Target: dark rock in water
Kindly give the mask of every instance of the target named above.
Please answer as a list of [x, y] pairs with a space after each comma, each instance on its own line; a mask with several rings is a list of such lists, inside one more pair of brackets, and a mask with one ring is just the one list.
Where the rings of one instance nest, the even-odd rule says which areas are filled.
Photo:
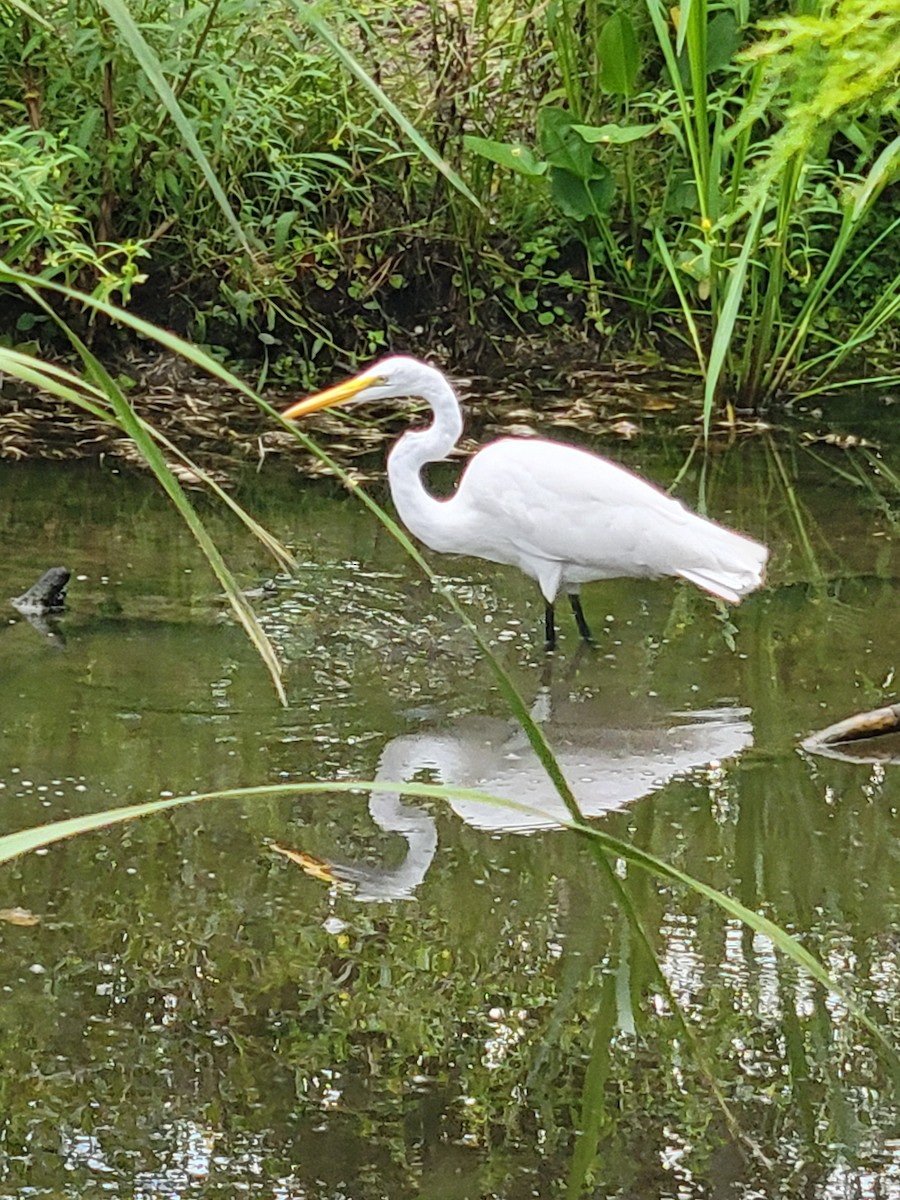
[[64, 609], [66, 588], [71, 576], [70, 571], [63, 567], [57, 566], [47, 570], [35, 584], [20, 596], [13, 598], [11, 602], [18, 611], [27, 616], [41, 615]]

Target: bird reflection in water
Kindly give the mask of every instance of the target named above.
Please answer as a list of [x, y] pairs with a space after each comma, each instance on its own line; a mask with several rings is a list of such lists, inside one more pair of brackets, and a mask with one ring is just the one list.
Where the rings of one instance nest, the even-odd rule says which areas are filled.
[[[642, 710], [625, 715], [600, 698], [553, 703], [549, 690], [542, 688], [531, 714], [539, 721], [585, 817], [594, 818], [621, 809], [674, 779], [740, 754], [753, 744], [748, 710], [736, 708], [669, 714]], [[507, 798], [536, 812], [526, 814], [519, 808], [466, 797], [450, 797], [448, 803], [467, 825], [483, 831], [521, 834], [561, 827], [569, 814], [521, 729], [507, 719], [472, 716], [438, 728], [397, 736], [384, 747], [377, 770], [377, 780], [407, 782], [427, 772], [433, 781]], [[402, 799], [402, 791], [370, 793], [368, 808], [374, 823], [384, 831], [402, 836], [407, 850], [400, 865], [388, 867], [325, 860], [272, 846], [318, 878], [346, 886], [361, 901], [383, 901], [410, 898], [424, 879], [438, 848], [436, 820], [423, 808]]]

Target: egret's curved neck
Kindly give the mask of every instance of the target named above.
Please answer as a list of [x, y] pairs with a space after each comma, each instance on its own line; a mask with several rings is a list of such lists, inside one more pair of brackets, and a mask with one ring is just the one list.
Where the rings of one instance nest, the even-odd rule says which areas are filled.
[[427, 492], [421, 478], [421, 471], [426, 464], [443, 460], [454, 447], [462, 434], [463, 422], [460, 406], [452, 387], [436, 370], [416, 391], [430, 405], [433, 415], [433, 423], [424, 430], [407, 432], [397, 442], [388, 456], [387, 467], [392, 497], [401, 520], [414, 534], [431, 547], [439, 549], [440, 532], [444, 529], [449, 515], [446, 502], [435, 498]]

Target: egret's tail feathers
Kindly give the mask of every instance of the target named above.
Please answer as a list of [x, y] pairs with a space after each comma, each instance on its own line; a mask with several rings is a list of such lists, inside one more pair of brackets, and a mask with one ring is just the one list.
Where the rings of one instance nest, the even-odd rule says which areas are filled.
[[714, 527], [719, 536], [715, 539], [708, 538], [706, 561], [680, 568], [677, 574], [719, 598], [735, 604], [762, 584], [769, 550], [759, 543], [721, 527]]
[[680, 570], [678, 575], [710, 593], [732, 604], [736, 604], [759, 584], [760, 579], [748, 586], [742, 586], [739, 591], [737, 586], [733, 586], [731, 580], [726, 581], [724, 577], [707, 573], [700, 570]]

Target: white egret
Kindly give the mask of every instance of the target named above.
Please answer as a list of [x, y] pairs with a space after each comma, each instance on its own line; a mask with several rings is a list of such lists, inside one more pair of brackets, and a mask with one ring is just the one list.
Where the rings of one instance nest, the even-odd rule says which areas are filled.
[[554, 602], [561, 591], [568, 595], [580, 635], [589, 642], [592, 637], [580, 603], [579, 586], [589, 581], [621, 577], [679, 576], [734, 604], [761, 584], [768, 552], [765, 546], [694, 513], [650, 483], [598, 455], [570, 445], [539, 438], [502, 438], [481, 448], [468, 462], [454, 495], [443, 500], [428, 493], [420, 475], [426, 464], [444, 460], [462, 435], [463, 421], [460, 403], [448, 380], [434, 367], [408, 356], [388, 356], [352, 378], [290, 406], [283, 415], [290, 420], [355, 398], [369, 401], [416, 396], [429, 404], [434, 420], [426, 429], [406, 431], [389, 452], [387, 467], [391, 495], [400, 519], [413, 535], [434, 551], [472, 556], [517, 567], [537, 582], [544, 597], [547, 648], [555, 647]]

